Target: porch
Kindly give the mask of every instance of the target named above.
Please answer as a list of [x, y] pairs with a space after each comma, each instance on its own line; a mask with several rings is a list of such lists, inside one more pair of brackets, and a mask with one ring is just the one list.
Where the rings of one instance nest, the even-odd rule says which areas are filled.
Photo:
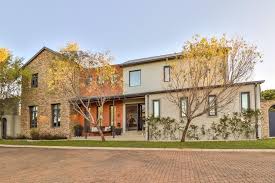
[[[110, 97], [103, 107], [99, 107], [95, 101], [90, 103], [89, 108], [92, 115], [95, 120], [100, 120], [99, 125], [103, 133], [107, 140], [135, 140], [146, 140], [145, 127], [146, 109], [144, 96], [126, 97], [127, 96], [119, 97]], [[100, 140], [99, 132], [97, 128], [85, 120], [84, 117], [78, 114], [78, 116], [75, 124], [80, 124], [83, 128], [83, 132], [79, 135], [74, 135], [73, 139], [84, 139], [86, 131], [89, 140]]]

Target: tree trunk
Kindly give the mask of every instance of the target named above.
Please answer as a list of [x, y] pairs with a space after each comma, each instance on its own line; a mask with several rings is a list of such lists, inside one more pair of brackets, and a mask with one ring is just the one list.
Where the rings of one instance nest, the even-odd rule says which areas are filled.
[[106, 141], [103, 133], [100, 127], [100, 126], [97, 125], [97, 128], [101, 137], [102, 141], [102, 142]]
[[189, 126], [191, 122], [190, 118], [189, 120], [188, 118], [187, 121], [186, 125], [182, 134], [181, 142], [185, 142], [186, 138], [186, 136]]

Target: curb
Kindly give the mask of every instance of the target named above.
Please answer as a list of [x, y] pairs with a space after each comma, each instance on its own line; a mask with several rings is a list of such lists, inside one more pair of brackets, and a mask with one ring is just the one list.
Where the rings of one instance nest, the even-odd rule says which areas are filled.
[[65, 146], [43, 146], [23, 145], [6, 145], [0, 144], [0, 147], [9, 148], [23, 148], [52, 149], [58, 149], [77, 150], [105, 150], [124, 151], [173, 151], [192, 152], [258, 152], [275, 153], [275, 149], [203, 149], [185, 148], [181, 149], [177, 148], [137, 148], [117, 147], [85, 147]]

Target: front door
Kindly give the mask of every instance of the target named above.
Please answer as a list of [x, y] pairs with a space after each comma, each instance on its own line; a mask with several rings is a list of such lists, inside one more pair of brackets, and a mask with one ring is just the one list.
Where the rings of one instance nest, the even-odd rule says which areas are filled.
[[127, 104], [126, 107], [126, 123], [127, 127], [126, 125], [128, 131], [135, 130], [137, 130], [138, 126], [138, 105], [136, 104]]
[[4, 117], [2, 120], [2, 138], [5, 139], [7, 138], [7, 121]]
[[126, 126], [128, 131], [135, 130], [141, 130], [143, 129], [143, 125], [145, 120], [145, 104], [127, 104], [126, 107]]

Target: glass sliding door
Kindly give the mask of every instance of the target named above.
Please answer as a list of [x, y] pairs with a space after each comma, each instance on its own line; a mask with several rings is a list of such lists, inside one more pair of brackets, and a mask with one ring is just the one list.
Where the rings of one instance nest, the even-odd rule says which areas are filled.
[[126, 127], [128, 131], [133, 130], [137, 130], [138, 124], [138, 105], [136, 104], [127, 104], [126, 107]]

